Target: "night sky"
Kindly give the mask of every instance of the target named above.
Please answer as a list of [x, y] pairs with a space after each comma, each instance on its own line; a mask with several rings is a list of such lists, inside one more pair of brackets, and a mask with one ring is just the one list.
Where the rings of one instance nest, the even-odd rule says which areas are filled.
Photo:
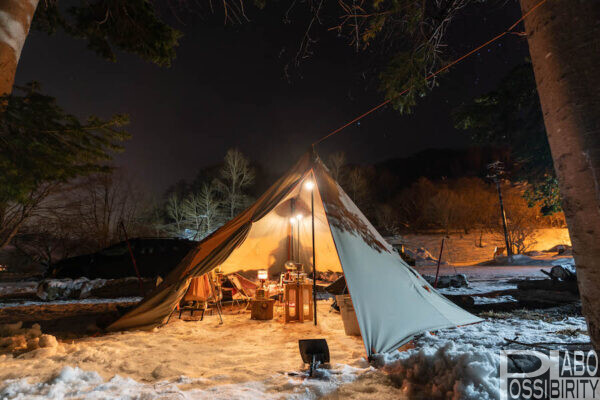
[[[293, 72], [291, 82], [285, 79], [284, 66], [295, 56], [306, 22], [306, 16], [299, 12], [289, 25], [282, 22], [282, 10], [269, 5], [266, 10], [250, 13], [252, 21], [241, 25], [224, 27], [221, 12], [203, 17], [183, 16], [184, 24], [175, 25], [184, 33], [173, 66], [169, 68], [158, 67], [133, 55], [119, 53], [117, 63], [105, 61], [87, 49], [84, 41], [59, 34], [52, 36], [32, 31], [26, 42], [17, 72], [17, 84], [35, 80], [41, 82], [43, 91], [56, 97], [65, 110], [83, 117], [92, 114], [107, 117], [115, 113], [129, 113], [132, 122], [128, 129], [134, 138], [126, 144], [126, 151], [117, 157], [117, 162], [150, 191], [160, 193], [169, 185], [182, 178], [191, 178], [198, 169], [220, 162], [228, 148], [236, 147], [274, 173], [284, 172], [311, 143], [382, 101], [375, 77], [360, 77], [365, 58], [357, 55], [344, 39], [323, 29], [314, 50], [314, 55]], [[465, 147], [468, 143], [464, 134], [453, 129], [449, 113], [453, 107], [493, 88], [510, 69], [524, 60], [528, 53], [525, 39], [510, 35], [481, 53], [466, 60], [441, 78], [439, 87], [419, 104], [413, 114], [402, 116], [389, 107], [373, 114], [323, 143], [318, 149], [322, 158], [332, 151], [344, 150], [352, 163], [372, 163], [395, 157], [403, 157], [427, 148]], [[452, 25], [448, 38], [450, 58], [459, 56], [504, 30], [520, 17], [519, 1], [509, 0], [495, 5], [471, 6]]]

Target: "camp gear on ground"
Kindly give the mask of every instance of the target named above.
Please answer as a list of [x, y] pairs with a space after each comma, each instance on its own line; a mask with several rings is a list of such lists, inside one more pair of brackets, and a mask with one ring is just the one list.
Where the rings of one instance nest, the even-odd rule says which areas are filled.
[[330, 363], [330, 358], [329, 349], [325, 339], [305, 339], [303, 340], [299, 340], [299, 348], [302, 359], [305, 364], [309, 364], [309, 376], [312, 377], [315, 370], [319, 365]]
[[361, 335], [359, 326], [350, 295], [337, 295], [336, 298], [337, 305], [339, 306], [340, 311], [344, 325], [344, 329], [347, 336], [359, 336]]

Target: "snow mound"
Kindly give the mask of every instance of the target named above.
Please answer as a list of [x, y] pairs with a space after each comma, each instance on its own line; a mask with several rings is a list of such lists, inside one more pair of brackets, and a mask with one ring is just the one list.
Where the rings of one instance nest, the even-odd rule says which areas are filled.
[[481, 304], [493, 304], [502, 303], [517, 302], [517, 300], [513, 297], [509, 295], [505, 295], [501, 296], [492, 297], [478, 296], [473, 296], [474, 302], [474, 304], [478, 305]]
[[77, 299], [84, 299], [88, 297], [93, 289], [100, 287], [106, 284], [106, 279], [100, 279], [90, 280], [84, 277], [73, 280], [71, 279], [48, 279], [41, 282], [40, 283], [37, 289], [37, 295], [40, 299], [50, 301], [55, 300], [76, 298]]
[[277, 374], [263, 381], [253, 381], [236, 384], [224, 384], [198, 389], [181, 390], [178, 386], [201, 385], [210, 383], [210, 379], [180, 377], [172, 381], [164, 381], [153, 383], [140, 383], [133, 379], [115, 375], [106, 382], [96, 371], [86, 371], [76, 367], [67, 366], [45, 381], [31, 383], [29, 378], [12, 379], [6, 380], [0, 387], [0, 399], [21, 399], [25, 398], [44, 399], [118, 399], [122, 400], [145, 399], [169, 399], [173, 398], [206, 399], [310, 399], [322, 397], [334, 391], [342, 384], [353, 382], [362, 372], [371, 372], [372, 368], [362, 369], [340, 364], [334, 369], [318, 369], [319, 376], [312, 379], [303, 379], [303, 377], [289, 377], [282, 374]]
[[500, 397], [498, 370], [500, 359], [498, 352], [493, 352], [481, 346], [474, 346], [470, 344], [459, 344], [449, 341], [433, 346], [424, 346], [419, 349], [413, 349], [403, 352], [392, 353], [384, 356], [385, 369], [392, 379], [408, 396], [416, 394], [425, 398], [438, 398], [474, 400], [496, 399]]
[[574, 261], [572, 257], [555, 258], [536, 258], [536, 257], [523, 254], [517, 254], [512, 256], [512, 260], [507, 256], [497, 256], [492, 260], [481, 263], [478, 265], [518, 266], [546, 266], [551, 265], [574, 264]]
[[[29, 358], [41, 355], [50, 355], [56, 353], [59, 344], [56, 338], [52, 335], [42, 334], [41, 326], [36, 323], [30, 328], [22, 328], [22, 321], [17, 323], [0, 325], [0, 354], [10, 353], [17, 355], [32, 352]], [[40, 349], [45, 349], [45, 351], [35, 353]]]
[[5, 303], [0, 303], [0, 308], [23, 307], [37, 306], [44, 305], [58, 305], [77, 304], [81, 305], [86, 304], [95, 304], [118, 303], [136, 303], [142, 300], [142, 297], [119, 297], [117, 298], [107, 298], [109, 299], [101, 298], [97, 299], [93, 298], [80, 300], [65, 300], [43, 301], [24, 301]]
[[[441, 289], [444, 288], [458, 288], [465, 287], [465, 288], [469, 286], [469, 282], [465, 274], [455, 274], [453, 275], [443, 275], [438, 277], [437, 284], [437, 288]], [[435, 276], [429, 275], [421, 275], [430, 285], [434, 286], [436, 282]]]
[[[418, 248], [415, 250], [410, 249], [406, 246], [404, 249], [405, 254], [406, 254], [415, 260], [416, 266], [430, 266], [437, 265], [438, 261], [426, 248], [422, 247]], [[444, 265], [450, 265], [445, 261], [443, 261], [439, 264]]]
[[[427, 333], [415, 339], [413, 349], [376, 356], [376, 361], [408, 397], [435, 399], [500, 399], [499, 384], [499, 351], [508, 347], [504, 338], [515, 339], [528, 343], [549, 341], [566, 344], [589, 341], [589, 336], [585, 335], [586, 324], [583, 317], [568, 317], [560, 321], [548, 322], [541, 320], [534, 320], [515, 318], [503, 320], [487, 320], [480, 323], [453, 329], [440, 330], [434, 335]], [[567, 330], [578, 331], [575, 335]]]

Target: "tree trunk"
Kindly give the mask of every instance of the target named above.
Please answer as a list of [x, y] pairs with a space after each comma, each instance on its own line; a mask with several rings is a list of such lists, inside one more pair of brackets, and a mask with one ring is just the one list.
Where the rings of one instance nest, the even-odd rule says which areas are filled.
[[38, 0], [0, 0], [0, 95], [11, 93], [17, 66], [24, 43], [29, 31], [33, 16], [38, 4]]
[[15, 237], [26, 218], [24, 216], [13, 222], [11, 224], [0, 226], [0, 249], [2, 249], [10, 244], [13, 238]]
[[[600, 75], [597, 70], [600, 62], [600, 2], [595, 0], [549, 0], [525, 19], [525, 26], [546, 128], [561, 192], [563, 206], [572, 242], [583, 309], [591, 339], [596, 349], [600, 348]], [[531, 9], [540, 0], [521, 0], [521, 6], [524, 13]]]

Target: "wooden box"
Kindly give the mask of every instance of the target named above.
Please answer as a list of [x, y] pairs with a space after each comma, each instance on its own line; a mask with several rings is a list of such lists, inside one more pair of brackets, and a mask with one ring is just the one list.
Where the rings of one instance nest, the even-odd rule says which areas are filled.
[[271, 299], [253, 299], [251, 306], [251, 319], [258, 320], [273, 320], [273, 312], [275, 300]]

